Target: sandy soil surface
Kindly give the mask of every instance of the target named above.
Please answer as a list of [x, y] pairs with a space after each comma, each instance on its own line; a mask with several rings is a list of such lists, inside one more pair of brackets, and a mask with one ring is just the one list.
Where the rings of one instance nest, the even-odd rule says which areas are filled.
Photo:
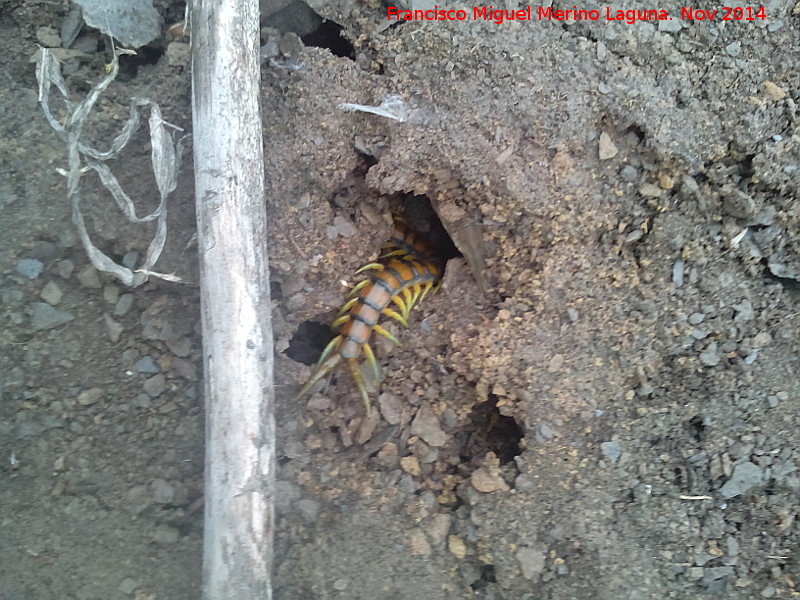
[[[800, 5], [772, 0], [754, 20], [680, 20], [680, 7], [656, 2], [673, 20], [607, 20], [604, 5], [590, 1], [577, 8], [600, 10], [599, 20], [537, 21], [473, 21], [386, 22], [386, 4], [313, 1], [310, 8], [343, 28], [311, 39], [264, 29], [263, 106], [277, 375], [279, 451], [274, 597], [281, 599], [533, 599], [791, 598], [800, 596], [798, 513], [800, 485], [800, 310], [800, 115]], [[38, 45], [56, 46], [69, 6], [57, 2], [0, 2], [0, 344], [0, 540], [0, 599], [177, 600], [199, 597], [202, 535], [203, 391], [190, 146], [170, 209], [170, 237], [158, 270], [182, 276], [189, 284], [152, 282], [133, 290], [92, 269], [71, 225], [63, 176], [67, 153], [41, 113], [32, 58]], [[357, 268], [375, 257], [391, 229], [390, 208], [400, 206], [421, 232], [442, 220], [460, 255], [448, 261], [442, 290], [413, 309], [408, 329], [387, 325], [403, 344], [375, 343], [382, 375], [370, 419], [344, 370], [299, 403], [290, 400], [308, 375]], [[134, 95], [155, 99], [169, 122], [192, 131], [187, 40], [163, 35], [124, 67], [96, 108], [86, 136], [103, 148], [118, 134]], [[145, 250], [153, 228], [128, 225], [94, 176], [86, 175], [82, 202], [97, 246], [117, 260], [133, 260]], [[67, 86], [80, 99], [101, 78], [110, 55], [105, 41], [84, 27], [63, 65]], [[145, 130], [112, 169], [143, 212], [158, 204]], [[402, 105], [404, 121], [340, 109], [343, 102], [377, 106], [393, 95]], [[181, 4], [157, 3], [166, 27], [182, 18]]]

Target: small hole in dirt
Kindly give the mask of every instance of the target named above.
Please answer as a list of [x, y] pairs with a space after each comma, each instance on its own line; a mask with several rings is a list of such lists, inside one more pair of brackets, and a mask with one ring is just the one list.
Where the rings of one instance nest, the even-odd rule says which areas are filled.
[[316, 321], [305, 321], [300, 324], [296, 332], [290, 341], [289, 346], [283, 353], [291, 359], [307, 365], [313, 365], [318, 361], [321, 354], [326, 345], [333, 337], [330, 326]]
[[474, 408], [470, 417], [470, 423], [467, 428], [470, 437], [462, 450], [461, 456], [462, 462], [469, 462], [474, 457], [481, 457], [490, 451], [496, 455], [503, 466], [511, 461], [521, 453], [520, 443], [523, 437], [523, 431], [513, 418], [502, 415], [497, 407], [497, 396], [490, 395], [489, 401], [479, 404]]
[[306, 46], [325, 48], [336, 56], [355, 60], [355, 51], [353, 46], [346, 38], [341, 35], [343, 28], [333, 21], [327, 20], [322, 23], [317, 29], [306, 35], [300, 38]]
[[153, 65], [157, 63], [165, 53], [165, 49], [145, 46], [136, 50], [136, 55], [119, 55], [119, 72], [122, 77], [133, 78], [137, 76], [139, 67], [146, 65]]
[[691, 431], [696, 441], [701, 441], [703, 437], [705, 428], [704, 419], [701, 415], [696, 415], [689, 420], [688, 424]]
[[428, 197], [424, 195], [408, 195], [403, 198], [403, 215], [412, 229], [423, 235], [432, 252], [445, 263], [450, 259], [462, 256], [439, 218]]
[[470, 585], [475, 590], [484, 589], [488, 583], [496, 583], [495, 565], [490, 564], [481, 566], [481, 577]]

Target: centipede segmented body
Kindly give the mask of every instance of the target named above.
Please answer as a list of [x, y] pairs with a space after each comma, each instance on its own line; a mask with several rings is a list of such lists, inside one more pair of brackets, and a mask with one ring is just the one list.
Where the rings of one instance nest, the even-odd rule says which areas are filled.
[[411, 308], [426, 297], [429, 291], [438, 289], [442, 276], [442, 264], [432, 253], [425, 240], [411, 229], [401, 215], [393, 212], [394, 228], [392, 236], [381, 248], [381, 254], [377, 260], [361, 267], [356, 273], [368, 273], [367, 277], [355, 285], [348, 294], [349, 298], [332, 324], [332, 328], [339, 333], [325, 348], [310, 377], [295, 397], [295, 401], [306, 395], [316, 383], [332, 371], [343, 361], [347, 364], [363, 402], [368, 416], [371, 410], [366, 380], [360, 369], [359, 358], [363, 355], [377, 381], [379, 377], [379, 368], [372, 348], [369, 342], [373, 331], [399, 345], [400, 341], [378, 323], [381, 315], [390, 317], [407, 327]]

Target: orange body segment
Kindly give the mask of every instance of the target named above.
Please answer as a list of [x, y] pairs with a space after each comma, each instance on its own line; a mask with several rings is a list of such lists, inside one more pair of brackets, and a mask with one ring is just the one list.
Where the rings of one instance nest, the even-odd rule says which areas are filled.
[[[373, 331], [397, 343], [397, 339], [377, 323], [382, 315], [388, 316], [406, 326], [410, 309], [432, 289], [440, 285], [442, 274], [442, 265], [430, 253], [424, 240], [410, 229], [401, 216], [394, 214], [395, 228], [391, 239], [382, 246], [379, 261], [368, 263], [357, 272], [368, 272], [368, 278], [357, 284], [350, 293], [358, 295], [347, 302], [332, 327], [340, 332], [327, 346], [311, 376], [294, 399], [299, 399], [310, 391], [313, 385], [334, 369], [344, 359], [347, 363], [369, 415], [371, 409], [365, 380], [357, 360], [363, 353], [374, 374], [378, 375], [378, 366], [369, 342]], [[393, 303], [398, 307], [400, 313], [389, 307]]]

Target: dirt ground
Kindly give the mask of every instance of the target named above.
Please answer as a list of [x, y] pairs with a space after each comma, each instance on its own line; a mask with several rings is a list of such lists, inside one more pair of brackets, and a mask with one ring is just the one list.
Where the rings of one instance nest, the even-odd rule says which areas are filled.
[[[605, 5], [589, 1], [577, 8], [602, 11], [598, 21], [387, 22], [384, 4], [313, 1], [314, 11], [342, 27], [302, 42], [293, 34], [264, 29], [263, 104], [278, 404], [278, 479], [274, 598], [601, 600], [800, 597], [800, 471], [800, 226], [800, 4], [778, 0], [764, 5], [766, 19], [681, 21], [679, 7], [662, 2], [647, 7], [668, 10], [673, 21], [606, 20]], [[67, 154], [41, 113], [33, 61], [38, 44], [57, 46], [68, 3], [0, 1], [0, 344], [0, 560], [0, 600], [179, 600], [199, 597], [202, 541], [203, 387], [190, 145], [170, 208], [170, 235], [158, 270], [183, 276], [187, 284], [152, 282], [133, 290], [92, 269], [71, 224], [63, 176]], [[374, 258], [391, 229], [388, 209], [399, 205], [421, 231], [441, 219], [461, 255], [448, 261], [442, 290], [413, 309], [408, 329], [388, 325], [403, 345], [375, 342], [382, 375], [370, 419], [344, 371], [299, 403], [290, 400], [308, 375], [357, 267]], [[133, 96], [150, 96], [170, 122], [191, 132], [190, 76], [186, 40], [165, 34], [129, 61], [99, 103], [87, 135], [102, 148], [119, 132]], [[153, 229], [127, 224], [95, 177], [86, 175], [82, 200], [97, 246], [119, 261], [143, 254]], [[112, 169], [143, 212], [157, 205], [146, 131]], [[64, 60], [65, 79], [76, 99], [102, 78], [109, 48], [86, 27], [76, 41], [84, 54]], [[341, 109], [342, 102], [377, 106], [391, 95], [402, 101], [404, 121]], [[183, 16], [182, 5], [156, 3], [167, 28]]]

